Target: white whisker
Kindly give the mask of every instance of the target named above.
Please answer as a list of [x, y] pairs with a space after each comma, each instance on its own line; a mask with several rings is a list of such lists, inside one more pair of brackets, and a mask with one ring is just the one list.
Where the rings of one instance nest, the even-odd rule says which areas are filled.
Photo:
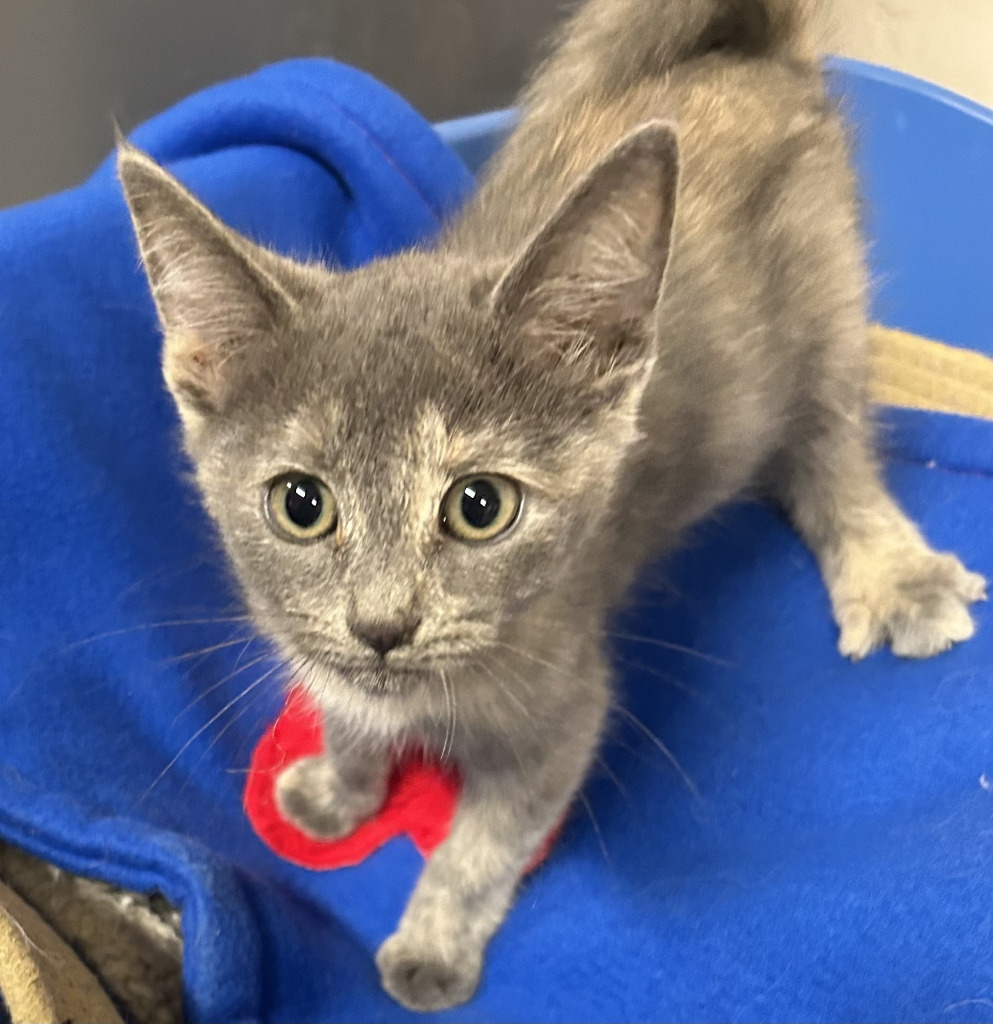
[[177, 723], [181, 717], [212, 693], [225, 684], [231, 681], [243, 672], [259, 664], [272, 658], [271, 652], [267, 652], [259, 657], [234, 670], [201, 692], [176, 715], [173, 724]]
[[604, 758], [601, 754], [596, 754], [594, 759], [604, 774], [615, 786], [623, 798], [630, 803], [630, 794], [617, 775], [610, 767]]
[[161, 771], [147, 788], [138, 800], [139, 804], [143, 802], [158, 784], [175, 765], [188, 748], [211, 726], [228, 711], [285, 665], [277, 664], [226, 704], [195, 732], [182, 746]]
[[641, 643], [690, 656], [729, 669], [732, 665], [727, 661], [716, 656], [701, 652], [689, 647], [652, 637], [613, 631], [609, 631], [605, 634], [611, 638], [623, 641]]
[[255, 638], [254, 634], [247, 637], [242, 636], [205, 647], [189, 651], [182, 654], [162, 659], [156, 662], [156, 666], [178, 664], [193, 659], [204, 658], [211, 654], [240, 644], [250, 645]]
[[700, 794], [698, 788], [671, 751], [645, 723], [628, 709], [619, 703], [615, 703], [613, 709], [621, 714], [649, 739], [652, 743], [666, 758], [677, 772], [689, 791], [695, 798], [700, 799]]
[[112, 630], [97, 634], [72, 642], [53, 652], [51, 656], [59, 656], [76, 649], [103, 640], [154, 629], [189, 627], [200, 625], [251, 622], [251, 617], [247, 615], [212, 617], [189, 619], [176, 619], [157, 622], [140, 624], [130, 627]]
[[445, 672], [441, 670], [440, 675], [445, 696], [447, 718], [445, 736], [441, 756], [441, 760], [443, 764], [447, 763], [454, 744], [456, 724], [456, 700], [454, 688]]
[[606, 863], [610, 865], [610, 859], [600, 825], [596, 818], [591, 805], [585, 794], [581, 788], [577, 793], [578, 798], [583, 804], [588, 814], [593, 827], [594, 833]]

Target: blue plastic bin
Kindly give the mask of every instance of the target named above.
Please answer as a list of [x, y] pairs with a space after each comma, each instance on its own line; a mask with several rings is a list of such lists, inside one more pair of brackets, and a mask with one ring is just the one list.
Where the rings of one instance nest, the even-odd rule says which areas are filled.
[[[912, 76], [854, 60], [834, 59], [829, 62], [832, 85], [854, 127], [857, 159], [866, 201], [867, 232], [872, 244], [871, 260], [875, 283], [873, 316], [880, 322], [965, 347], [993, 352], [993, 110]], [[506, 138], [515, 123], [514, 110], [501, 110], [446, 122], [436, 128], [476, 172]]]

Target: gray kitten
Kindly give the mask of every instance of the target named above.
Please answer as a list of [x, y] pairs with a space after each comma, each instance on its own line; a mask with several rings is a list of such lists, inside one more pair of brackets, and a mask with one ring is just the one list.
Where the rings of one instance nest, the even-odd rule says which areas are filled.
[[844, 130], [806, 40], [800, 4], [786, 0], [594, 0], [577, 11], [523, 99], [523, 121], [489, 171], [480, 192], [438, 243], [345, 273], [283, 259], [231, 232], [147, 156], [122, 146], [119, 169], [165, 335], [164, 368], [203, 495], [260, 628], [276, 640], [326, 714], [327, 754], [294, 764], [278, 781], [281, 807], [308, 834], [330, 837], [348, 833], [382, 803], [391, 749], [415, 741], [458, 763], [465, 785], [451, 834], [428, 861], [399, 926], [376, 956], [384, 987], [408, 1008], [439, 1009], [467, 1000], [476, 988], [485, 947], [505, 915], [523, 869], [577, 792], [599, 740], [612, 688], [604, 625], [643, 563], [674, 545], [685, 528], [749, 487], [780, 503], [821, 562], [845, 654], [858, 659], [887, 641], [901, 656], [928, 657], [973, 634], [969, 605], [983, 596], [984, 580], [928, 546], [880, 482], [866, 411], [866, 276]]

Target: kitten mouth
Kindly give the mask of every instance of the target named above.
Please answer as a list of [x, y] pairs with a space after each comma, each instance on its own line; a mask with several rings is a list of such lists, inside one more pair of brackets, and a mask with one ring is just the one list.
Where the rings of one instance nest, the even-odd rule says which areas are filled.
[[430, 683], [452, 661], [448, 658], [439, 663], [437, 659], [411, 660], [395, 660], [378, 657], [364, 658], [344, 658], [323, 654], [314, 660], [346, 685], [376, 696], [386, 696], [414, 690]]
[[348, 685], [356, 688], [367, 694], [383, 697], [404, 693], [408, 693], [429, 683], [438, 674], [425, 667], [413, 667], [388, 664], [382, 661], [366, 662], [359, 666], [337, 669], [337, 675]]
[[343, 674], [352, 673], [356, 674], [371, 673], [389, 676], [424, 675], [435, 674], [441, 669], [452, 663], [452, 659], [438, 660], [434, 659], [413, 661], [386, 659], [378, 657], [354, 659], [330, 657], [325, 659], [328, 666]]
[[342, 684], [369, 694], [381, 696], [408, 694], [436, 682], [443, 673], [455, 671], [471, 663], [475, 652], [463, 651], [432, 652], [426, 651], [389, 652], [388, 656], [352, 654], [298, 642], [291, 644], [301, 654], [304, 666], [308, 663], [321, 674], [327, 673]]
[[377, 673], [392, 676], [419, 676], [436, 675], [440, 672], [465, 665], [473, 659], [471, 653], [459, 651], [447, 653], [419, 653], [414, 655], [391, 653], [384, 657], [379, 655], [355, 656], [324, 649], [307, 651], [306, 656], [334, 671], [343, 674]]

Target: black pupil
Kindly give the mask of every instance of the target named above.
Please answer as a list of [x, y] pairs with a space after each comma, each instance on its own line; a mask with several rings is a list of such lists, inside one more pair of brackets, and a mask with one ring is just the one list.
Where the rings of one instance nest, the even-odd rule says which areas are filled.
[[496, 520], [500, 510], [500, 498], [496, 487], [484, 478], [472, 481], [464, 486], [460, 506], [463, 518], [472, 527], [479, 530], [486, 529]]
[[286, 486], [285, 507], [288, 518], [297, 526], [303, 529], [311, 528], [320, 518], [323, 506], [323, 500], [319, 486], [313, 479], [304, 477], [288, 481]]

